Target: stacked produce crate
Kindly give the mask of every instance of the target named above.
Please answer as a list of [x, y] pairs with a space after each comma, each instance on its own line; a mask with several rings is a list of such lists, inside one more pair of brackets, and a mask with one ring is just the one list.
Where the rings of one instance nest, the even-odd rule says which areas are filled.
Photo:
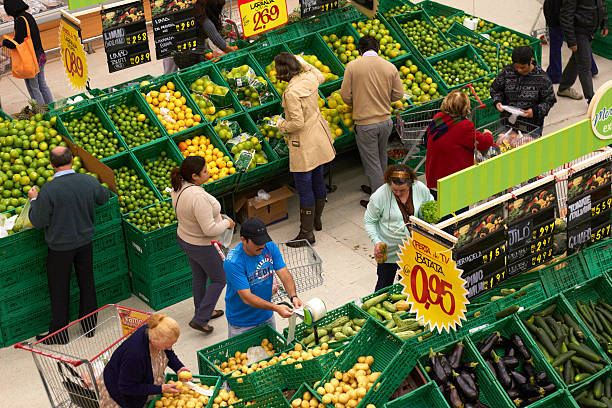
[[[7, 346], [46, 331], [51, 318], [46, 266], [47, 249], [42, 230], [28, 229], [0, 239], [0, 261], [2, 265], [0, 284], [0, 346]], [[113, 195], [108, 203], [96, 208], [95, 234], [93, 240], [93, 249], [94, 253], [93, 266], [98, 305], [118, 302], [130, 296], [130, 285], [124, 239], [117, 197]], [[71, 283], [71, 319], [78, 317], [79, 291], [74, 274]]]

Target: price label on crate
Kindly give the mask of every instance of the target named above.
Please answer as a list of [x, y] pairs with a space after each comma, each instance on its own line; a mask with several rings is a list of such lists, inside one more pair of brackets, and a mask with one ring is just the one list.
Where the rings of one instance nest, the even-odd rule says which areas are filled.
[[80, 28], [62, 15], [60, 22], [59, 33], [60, 50], [65, 72], [71, 86], [75, 89], [81, 89], [85, 88], [88, 78], [88, 71], [86, 55], [81, 42]]
[[466, 306], [469, 303], [467, 299], [466, 281], [461, 277], [462, 271], [456, 268], [456, 264], [452, 257], [452, 250], [413, 229], [412, 236], [407, 238], [400, 250], [400, 282], [404, 287], [403, 293], [408, 295], [407, 301], [411, 307], [410, 312], [416, 314], [418, 319], [424, 319], [425, 325], [437, 329], [440, 333], [443, 329], [449, 332], [462, 325], [461, 320], [465, 320]]
[[249, 37], [271, 30], [287, 23], [288, 21], [287, 5], [285, 0], [239, 0], [238, 2], [244, 36]]

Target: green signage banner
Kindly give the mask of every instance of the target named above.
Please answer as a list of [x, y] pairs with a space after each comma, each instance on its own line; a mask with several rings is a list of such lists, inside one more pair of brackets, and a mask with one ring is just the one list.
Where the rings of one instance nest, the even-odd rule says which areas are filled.
[[73, 10], [97, 4], [104, 2], [106, 0], [68, 0], [68, 6], [69, 10]]
[[[610, 144], [610, 140], [606, 140], [595, 137], [590, 119], [586, 119], [573, 125], [543, 137], [535, 141], [512, 150], [476, 165], [439, 180], [438, 185], [438, 196], [439, 210], [442, 215], [451, 214], [457, 210], [492, 196], [505, 190]], [[612, 92], [608, 92], [602, 100], [612, 99]], [[605, 122], [609, 125], [612, 121], [612, 112]], [[607, 133], [612, 137], [612, 128]]]

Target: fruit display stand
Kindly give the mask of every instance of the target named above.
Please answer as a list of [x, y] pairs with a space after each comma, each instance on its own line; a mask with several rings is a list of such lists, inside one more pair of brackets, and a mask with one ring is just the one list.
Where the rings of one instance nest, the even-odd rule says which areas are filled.
[[[396, 48], [396, 54], [387, 54], [387, 51], [382, 49], [382, 44], [379, 52], [382, 57], [392, 62], [406, 55], [411, 53], [410, 47], [405, 40], [404, 36], [399, 33], [381, 14], [376, 14], [374, 20], [370, 19], [362, 18], [355, 20], [351, 24], [358, 34], [357, 41], [366, 33], [366, 28], [362, 32], [360, 25], [366, 24], [374, 24], [373, 28], [376, 32], [380, 31], [375, 27], [382, 25], [384, 30], [389, 32], [388, 36], [396, 43], [400, 45], [399, 49]], [[387, 41], [385, 47], [393, 43]], [[368, 35], [371, 32], [367, 32]]]
[[0, 109], [0, 119], [8, 120], [12, 120], [12, 117], [5, 112]]
[[608, 241], [604, 241], [583, 250], [582, 254], [588, 267], [589, 275], [592, 278], [606, 273], [612, 270], [612, 243]]
[[146, 75], [121, 83], [102, 89], [102, 92], [108, 94], [114, 93], [120, 91], [135, 88], [140, 86], [143, 82], [147, 81], [151, 81], [154, 77], [151, 75]]
[[[526, 45], [532, 48], [534, 52], [534, 57], [537, 62], [541, 64], [542, 58], [542, 42], [538, 39], [511, 29], [509, 28], [499, 26], [484, 33], [490, 37], [491, 41], [495, 42], [495, 38], [494, 38], [496, 34], [503, 35], [507, 35], [521, 39], [522, 42], [521, 45]], [[515, 44], [515, 43], [506, 42], [499, 45], [501, 45], [511, 51], [515, 47], [519, 45], [519, 43]]]
[[[258, 125], [261, 120], [266, 117], [272, 118], [275, 115], [283, 114], [283, 110], [280, 102], [264, 107], [251, 110], [248, 114], [254, 123], [258, 126], [259, 132], [263, 133], [261, 129]], [[275, 150], [280, 162], [279, 167], [280, 172], [288, 171], [289, 167], [289, 154], [282, 156]], [[271, 144], [269, 140], [267, 135], [265, 135], [266, 141]], [[279, 135], [284, 138], [284, 137], [279, 131]]]
[[[482, 79], [490, 73], [489, 68], [480, 57], [474, 48], [471, 45], [467, 44], [459, 48], [448, 51], [427, 59], [426, 63], [434, 74], [436, 78], [441, 84], [442, 88], [447, 92], [460, 88], [469, 83], [478, 81]], [[451, 63], [461, 58], [472, 63], [477, 69], [484, 70], [486, 74], [465, 82], [461, 82], [457, 80], [451, 83], [447, 83], [441, 75], [436, 69], [437, 64], [446, 62]], [[459, 73], [454, 72], [455, 75]], [[461, 70], [464, 68], [458, 68]]]
[[[176, 145], [171, 139], [165, 137], [160, 139], [139, 147], [133, 150], [133, 154], [140, 166], [147, 175], [155, 187], [157, 192], [164, 200], [170, 198], [170, 194], [169, 190], [171, 189], [170, 172], [172, 168], [179, 167], [184, 158]], [[150, 171], [158, 171], [161, 165], [163, 169], [164, 176], [154, 177]], [[160, 164], [163, 159], [164, 164]]]
[[[190, 381], [196, 385], [204, 385], [212, 388], [212, 395], [208, 399], [208, 403], [204, 405], [204, 408], [211, 408], [215, 399], [218, 395], [222, 385], [221, 377], [217, 376], [207, 376], [193, 375]], [[161, 403], [163, 407], [162, 394], [152, 399], [147, 406], [149, 408], [157, 408], [161, 405], [158, 404]], [[171, 373], [166, 373], [165, 379], [165, 383], [168, 383], [170, 381], [178, 382], [178, 375]], [[186, 406], [185, 402], [182, 405]]]
[[[507, 65], [512, 63], [511, 55], [511, 51], [458, 23], [454, 23], [446, 34], [448, 39], [460, 44], [467, 43], [471, 44], [480, 54], [484, 61], [488, 66], [491, 72], [496, 74]], [[489, 54], [487, 59], [483, 54]]]
[[[334, 138], [334, 148], [336, 151], [336, 153], [342, 153], [351, 149], [356, 146], [355, 140], [355, 136], [354, 131], [350, 131], [344, 124], [341, 119], [337, 124], [338, 128], [342, 130], [342, 134], [338, 136], [334, 133], [334, 129], [332, 129], [332, 135]], [[324, 93], [320, 88], [319, 93], [320, 97], [324, 99], [326, 108], [330, 108], [329, 102], [327, 98], [334, 92], [339, 89], [326, 88]]]
[[342, 52], [337, 49], [341, 46], [346, 47], [346, 44], [342, 43], [340, 39], [351, 37], [353, 38], [353, 44], [358, 44], [359, 35], [352, 25], [349, 23], [342, 23], [335, 26], [325, 28], [319, 32], [319, 34], [340, 61], [342, 65], [346, 66], [348, 62], [347, 58], [342, 56]]

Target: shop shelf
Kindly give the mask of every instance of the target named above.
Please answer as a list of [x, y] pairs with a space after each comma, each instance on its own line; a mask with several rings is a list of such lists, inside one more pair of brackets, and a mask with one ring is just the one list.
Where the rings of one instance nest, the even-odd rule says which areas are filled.
[[383, 408], [403, 408], [407, 407], [416, 408], [448, 408], [448, 405], [439, 390], [434, 383], [430, 382], [429, 383], [406, 395], [386, 403]]
[[40, 283], [47, 283], [46, 269], [47, 250], [45, 244], [45, 248], [37, 253], [32, 253], [24, 257], [19, 256], [13, 260], [6, 260], [2, 261], [2, 267], [0, 283], [1, 293], [5, 296], [25, 290], [33, 284]]
[[[248, 114], [252, 120], [256, 125], [265, 117], [271, 117], [285, 113], [280, 102], [275, 103], [275, 104], [260, 108], [251, 110]], [[289, 158], [288, 154], [281, 156], [277, 150], [273, 149], [279, 158], [279, 161], [283, 164], [279, 167], [281, 172], [288, 171], [289, 167]], [[271, 146], [273, 145], [269, 143]]]
[[65, 133], [65, 136], [81, 147], [83, 147], [80, 141], [75, 139], [72, 134], [68, 130], [68, 126], [71, 121], [74, 120], [80, 121], [83, 116], [90, 112], [99, 118], [102, 127], [112, 134], [118, 141], [118, 145], [119, 153], [110, 156], [98, 155], [94, 152], [90, 151], [88, 152], [104, 161], [114, 158], [127, 151], [128, 147], [124, 140], [117, 131], [101, 105], [96, 102], [93, 102], [58, 115], [58, 119], [59, 127], [57, 124], [59, 134]]
[[[120, 92], [108, 98], [101, 101], [100, 104], [111, 121], [117, 134], [120, 134], [126, 147], [133, 149], [141, 145], [136, 145], [130, 146], [127, 140], [122, 133], [118, 123], [114, 122], [112, 118], [114, 112], [117, 107], [124, 105], [128, 108], [137, 107], [140, 113], [145, 115], [152, 127], [159, 129], [160, 134], [158, 139], [166, 136], [167, 132], [140, 93], [136, 90], [129, 90], [124, 92]], [[142, 144], [143, 145], [147, 145], [153, 143], [153, 141]]]
[[[339, 127], [343, 133], [339, 136], [334, 134], [334, 132], [332, 129], [332, 135], [334, 138], [334, 148], [337, 154], [345, 151], [349, 150], [355, 146], [355, 135], [354, 131], [347, 128], [344, 123], [340, 122]], [[325, 101], [325, 106], [329, 108], [327, 98], [334, 92], [340, 88], [334, 89], [334, 87], [327, 87], [319, 90], [319, 94]], [[352, 119], [352, 113], [351, 116]]]
[[[127, 152], [109, 159], [104, 163], [109, 167], [114, 170], [118, 169], [124, 166], [135, 171], [143, 186], [151, 190], [156, 197], [157, 201], [161, 200], [162, 198], [156, 191], [156, 189], [154, 185], [138, 162], [134, 155], [129, 152]], [[133, 209], [130, 209], [125, 213], [139, 209], [137, 207]], [[119, 203], [121, 206], [121, 196], [119, 196]]]
[[[165, 152], [167, 158], [173, 161], [177, 165], [174, 167], [179, 167], [181, 164], [184, 158], [177, 146], [171, 139], [165, 138], [156, 141], [150, 144], [147, 144], [135, 149], [133, 153], [145, 172], [147, 172], [145, 165], [148, 162], [154, 163], [161, 157], [161, 153]], [[147, 175], [155, 186], [157, 194], [165, 199], [170, 198], [170, 193], [166, 189], [171, 187], [170, 174], [168, 171], [166, 183], [157, 186], [148, 172]]]
[[[211, 408], [213, 404], [214, 399], [218, 394], [222, 386], [222, 378], [218, 376], [202, 376], [194, 374], [191, 381], [197, 385], [205, 385], [210, 387], [214, 387], [213, 394], [209, 397], [209, 401], [203, 408]], [[178, 375], [171, 373], [166, 373], [165, 382], [174, 381], [178, 381]], [[158, 395], [148, 404], [148, 408], [157, 408], [156, 402], [161, 400], [162, 395]]]
[[[417, 11], [398, 15], [390, 18], [390, 25], [399, 34], [401, 39], [408, 45], [408, 49], [415, 58], [423, 62], [427, 59], [408, 36], [401, 26], [409, 21], [418, 20], [423, 21], [435, 29], [435, 31], [442, 43], [451, 47], [451, 45], [443, 34], [433, 22], [424, 10]], [[439, 56], [439, 53], [435, 54]]]
[[275, 364], [250, 374], [234, 377], [230, 374], [225, 375], [216, 367], [230, 358], [237, 352], [246, 352], [249, 347], [260, 346], [265, 338], [272, 344], [277, 355], [290, 347], [283, 336], [271, 327], [266, 324], [257, 327], [247, 332], [198, 351], [198, 365], [200, 374], [211, 375], [224, 375], [228, 383], [231, 390], [235, 391], [237, 396], [242, 399], [249, 400], [258, 395], [272, 390], [284, 388], [284, 381], [278, 368], [280, 364]]
[[[461, 340], [464, 346], [462, 361], [469, 362], [479, 363], [476, 367], [475, 370], [479, 387], [479, 400], [489, 407], [494, 407], [498, 408], [505, 407], [509, 408], [514, 406], [512, 402], [500, 385], [486, 367], [486, 364], [480, 364], [480, 354], [473, 343], [466, 337]], [[455, 342], [438, 349], [432, 348], [434, 352], [448, 355], [454, 349], [456, 342]], [[426, 350], [420, 358], [420, 364], [424, 367], [429, 365], [429, 354], [430, 350]], [[437, 387], [438, 384], [430, 377], [425, 369], [424, 374], [427, 378], [431, 379], [431, 383]]]
[[[217, 68], [223, 73], [225, 69], [228, 73], [232, 68], [244, 65], [250, 66], [254, 71], [256, 75], [265, 78], [268, 86], [267, 91], [273, 95], [274, 99], [258, 106], [266, 106], [280, 100], [280, 97], [270, 81], [267, 79], [264, 71], [250, 53], [249, 54], [245, 54], [223, 60], [216, 63]], [[242, 107], [246, 112], [257, 107]], [[232, 92], [236, 92], [232, 90]]]
[[418, 6], [414, 3], [407, 0], [381, 0], [378, 4], [377, 12], [383, 15], [388, 19], [389, 17], [388, 12], [397, 6], [401, 6], [405, 5], [411, 7], [413, 12], [418, 10]]
[[213, 100], [215, 107], [219, 110], [229, 107], [234, 109], [235, 113], [239, 113], [243, 111], [243, 108], [236, 96], [229, 88], [229, 86], [216, 66], [216, 64], [211, 64], [207, 65], [199, 65], [185, 72], [180, 72], [178, 76], [186, 90], [191, 90], [192, 83], [203, 76], [208, 75], [211, 81], [217, 85], [225, 87], [229, 89], [228, 93], [229, 105], [225, 104], [226, 106], [217, 105]]
[[[218, 149], [233, 162], [233, 155], [229, 153], [224, 144], [219, 138], [214, 130], [212, 125], [207, 125], [204, 127], [199, 127], [183, 133], [172, 138], [175, 144], [177, 145], [186, 140], [194, 138], [196, 136], [204, 136], [209, 139], [213, 146]], [[220, 197], [227, 194], [231, 193], [235, 190], [239, 177], [239, 171], [217, 180], [204, 184], [204, 189], [210, 194], [216, 197]], [[240, 114], [227, 118], [227, 120], [235, 120], [234, 118], [241, 115]]]
[[[199, 114], [202, 120], [199, 125], [187, 129], [180, 132], [171, 133], [164, 128], [161, 124], [162, 123], [158, 121], [162, 134], [167, 134], [171, 136], [176, 136], [197, 128], [205, 126], [206, 122], [205, 118], [199, 107], [191, 97], [190, 93], [176, 73], [163, 78], [158, 78], [150, 84], [139, 88], [137, 92], [141, 93], [140, 97], [147, 106], [149, 114], [153, 114], [151, 107], [146, 102], [144, 95], [148, 94], [151, 91], [159, 91], [160, 88], [169, 82], [173, 82], [175, 86], [175, 92], [178, 91], [186, 98], [186, 106], [191, 109], [194, 115]], [[155, 120], [159, 120], [156, 116]]]
[[587, 248], [582, 251], [590, 277], [595, 277], [612, 270], [612, 240], [606, 240]]
[[463, 11], [459, 9], [439, 3], [435, 1], [429, 0], [425, 0], [418, 3], [418, 7], [425, 11], [430, 16], [439, 16], [448, 17], [459, 14], [463, 14]]
[[[503, 32], [507, 31], [514, 35], [529, 41], [528, 46], [534, 50], [534, 57], [537, 62], [541, 64], [542, 58], [542, 42], [538, 39], [511, 29], [506, 27], [499, 26], [490, 30], [489, 30], [484, 33], [489, 35], [493, 32]], [[503, 47], [511, 50], [515, 47], [511, 44], [507, 47]]]
[[436, 78], [441, 84], [445, 91], [449, 92], [452, 90], [459, 89], [468, 83], [456, 83], [451, 85], [447, 84], [439, 73], [435, 69], [437, 63], [443, 60], [447, 60], [452, 61], [462, 57], [467, 59], [475, 63], [486, 72], [486, 74], [473, 81], [468, 82], [475, 82], [480, 80], [490, 74], [489, 67], [484, 62], [472, 46], [467, 44], [462, 47], [444, 52], [427, 59], [426, 62], [434, 74]]
[[588, 279], [589, 273], [581, 252], [562, 259], [551, 264], [540, 270], [540, 276], [547, 296], [553, 296], [583, 282]]
[[[45, 113], [50, 117], [55, 116], [64, 112], [67, 112], [78, 107], [81, 107], [89, 104], [95, 102], [95, 97], [98, 96], [90, 92], [84, 92], [66, 98], [62, 98], [50, 103], [47, 106], [49, 110]], [[73, 100], [79, 96], [84, 99], [80, 101], [68, 105], [68, 99]]]
[[[560, 295], [552, 297], [541, 303], [526, 310], [519, 312], [518, 316], [521, 321], [529, 319], [534, 313], [547, 307], [553, 304], [557, 305], [556, 311], [557, 311], [561, 314], [568, 314], [580, 327], [584, 335], [584, 344], [600, 356], [604, 365], [607, 366], [611, 364], [610, 360], [602, 350], [600, 346], [593, 337], [574, 310], [575, 304], [571, 305], [564, 296]], [[578, 386], [583, 382], [575, 384], [565, 384], [571, 390]], [[528, 332], [527, 328], [525, 331]]]
[[151, 282], [145, 281], [137, 275], [132, 275], [132, 293], [134, 294], [155, 310], [159, 310], [177, 303], [193, 296], [192, 289], [192, 278], [191, 273], [185, 272], [184, 278], [176, 279], [171, 283], [161, 287], [154, 287]]
[[[177, 246], [161, 251], [161, 256], [156, 259], [152, 260], [142, 257], [136, 250], [131, 247], [128, 248], [129, 260], [129, 267], [132, 274], [137, 275], [146, 282], [152, 282], [171, 275], [176, 271], [183, 271], [190, 270], [190, 266], [186, 253]], [[159, 286], [164, 286], [160, 284]]]

